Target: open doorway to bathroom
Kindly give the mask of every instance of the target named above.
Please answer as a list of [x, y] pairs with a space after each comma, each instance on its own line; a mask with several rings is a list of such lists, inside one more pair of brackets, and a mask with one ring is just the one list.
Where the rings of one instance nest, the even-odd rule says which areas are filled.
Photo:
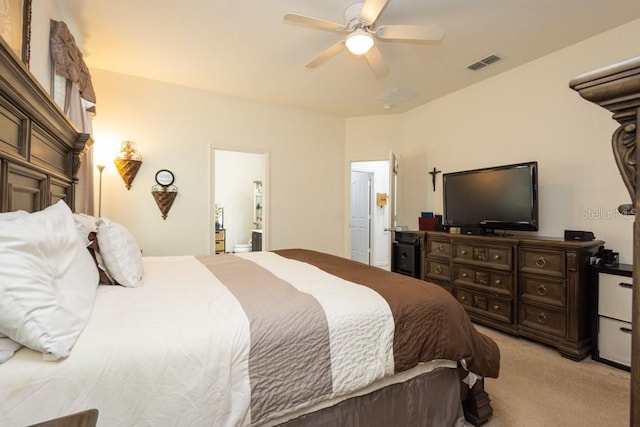
[[267, 154], [251, 152], [220, 149], [213, 149], [212, 154], [212, 172], [213, 190], [211, 207], [212, 211], [212, 246], [211, 253], [233, 253], [266, 250], [267, 242], [266, 230], [268, 217], [267, 208]]

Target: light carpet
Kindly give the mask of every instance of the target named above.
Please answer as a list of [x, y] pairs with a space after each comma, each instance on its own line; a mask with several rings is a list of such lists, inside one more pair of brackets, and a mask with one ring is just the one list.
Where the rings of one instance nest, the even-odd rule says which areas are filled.
[[484, 426], [489, 427], [569, 427], [573, 426], [580, 427], [602, 426], [606, 427], [629, 426], [630, 403], [629, 399], [630, 383], [630, 373], [593, 360], [589, 357], [577, 362], [565, 358], [554, 348], [545, 346], [526, 339], [513, 336], [481, 326], [476, 325], [477, 329], [495, 340], [501, 350], [501, 371], [498, 379], [485, 378], [485, 389], [489, 394], [494, 412], [492, 419]]

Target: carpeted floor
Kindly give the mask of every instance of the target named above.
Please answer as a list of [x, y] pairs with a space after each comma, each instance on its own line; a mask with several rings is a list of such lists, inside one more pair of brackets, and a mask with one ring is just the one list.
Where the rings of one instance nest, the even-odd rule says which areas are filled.
[[501, 371], [498, 379], [486, 378], [485, 388], [489, 394], [494, 412], [493, 417], [485, 426], [490, 427], [624, 427], [629, 426], [629, 397], [630, 377], [629, 373], [592, 360], [589, 356], [578, 363], [563, 357], [554, 349], [523, 338], [519, 338], [477, 325], [477, 329], [494, 339], [501, 350]]

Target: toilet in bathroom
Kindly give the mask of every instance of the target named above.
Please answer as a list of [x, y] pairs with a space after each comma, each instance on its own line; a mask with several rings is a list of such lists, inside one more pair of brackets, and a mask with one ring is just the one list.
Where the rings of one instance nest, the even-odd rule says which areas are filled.
[[238, 253], [251, 252], [252, 246], [251, 248], [251, 244], [236, 244], [235, 246], [234, 244], [233, 251], [234, 253]]

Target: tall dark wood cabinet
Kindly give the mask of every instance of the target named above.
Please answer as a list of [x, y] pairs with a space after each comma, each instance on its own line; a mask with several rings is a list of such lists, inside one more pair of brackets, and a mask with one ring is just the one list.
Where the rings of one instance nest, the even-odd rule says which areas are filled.
[[[640, 162], [640, 150], [638, 146], [638, 123], [640, 116], [640, 56], [576, 76], [568, 84], [585, 99], [613, 112], [613, 118], [620, 125], [613, 134], [611, 142], [615, 159], [623, 181], [630, 195], [630, 203], [623, 203], [618, 208], [619, 212], [629, 215], [635, 215], [640, 207], [640, 196], [638, 192], [640, 177], [638, 169]], [[631, 355], [630, 426], [640, 426], [640, 326], [640, 293], [638, 284], [640, 279], [640, 263], [634, 262], [632, 269], [633, 282], [632, 303], [632, 350]], [[640, 225], [636, 216], [633, 231], [633, 260], [640, 259]]]
[[579, 361], [590, 353], [592, 338], [588, 275], [590, 258], [604, 242], [597, 240], [587, 242], [565, 241], [561, 239], [520, 236], [505, 237], [460, 235], [437, 232], [426, 232], [426, 254], [424, 279], [436, 283], [450, 291], [465, 308], [471, 319], [479, 323], [513, 334], [527, 337], [556, 347], [563, 356]]

